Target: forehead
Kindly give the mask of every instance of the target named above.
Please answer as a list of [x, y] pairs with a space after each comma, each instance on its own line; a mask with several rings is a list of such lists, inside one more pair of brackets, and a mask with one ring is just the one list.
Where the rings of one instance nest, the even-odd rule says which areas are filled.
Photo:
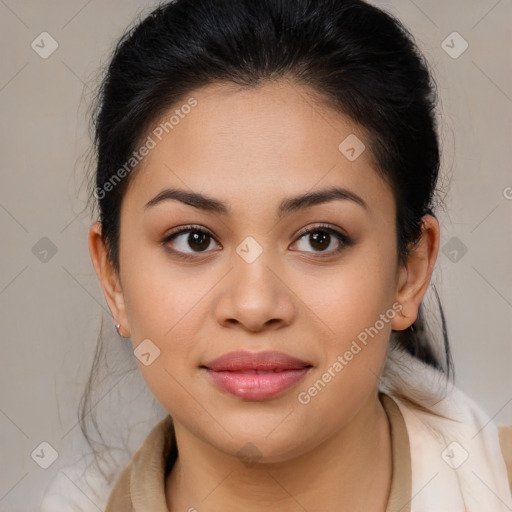
[[375, 171], [365, 131], [351, 120], [335, 111], [304, 87], [284, 81], [267, 83], [251, 88], [243, 88], [222, 84], [213, 84], [192, 92], [153, 123], [150, 131], [144, 136], [151, 138], [153, 147], [140, 163], [131, 179], [126, 199], [144, 204], [166, 187], [177, 187], [194, 191], [202, 191], [231, 203], [236, 203], [237, 196], [246, 208], [259, 201], [269, 205], [273, 196], [283, 197], [335, 186], [346, 188], [361, 196], [369, 206], [372, 214], [393, 214], [394, 206], [391, 190]]

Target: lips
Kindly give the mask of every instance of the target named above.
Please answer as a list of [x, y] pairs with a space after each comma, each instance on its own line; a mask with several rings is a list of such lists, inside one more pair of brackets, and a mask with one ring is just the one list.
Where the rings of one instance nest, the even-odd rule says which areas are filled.
[[312, 366], [311, 364], [283, 353], [275, 351], [269, 351], [254, 353], [243, 351], [239, 351], [226, 354], [216, 359], [205, 364], [204, 366], [213, 371], [226, 371], [254, 373], [303, 369], [303, 368]]
[[253, 353], [241, 351], [226, 354], [202, 366], [208, 375], [210, 380], [217, 388], [243, 399], [259, 401], [269, 399], [282, 394], [300, 381], [313, 366], [309, 363], [280, 352], [272, 351]]

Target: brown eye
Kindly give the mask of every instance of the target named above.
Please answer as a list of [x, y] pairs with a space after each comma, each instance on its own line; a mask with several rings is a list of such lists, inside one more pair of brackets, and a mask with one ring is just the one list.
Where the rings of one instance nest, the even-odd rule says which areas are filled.
[[189, 232], [185, 243], [190, 247], [194, 249], [198, 249], [199, 251], [203, 251], [209, 247], [210, 243], [210, 238], [208, 234], [203, 232]]
[[[316, 253], [326, 253], [327, 255], [331, 255], [339, 253], [347, 246], [351, 245], [352, 241], [350, 238], [327, 225], [321, 224], [301, 233], [298, 242], [295, 243], [299, 245], [299, 250]], [[308, 247], [313, 248], [313, 251], [309, 251]]]
[[165, 246], [172, 252], [181, 257], [187, 258], [194, 257], [193, 254], [196, 253], [211, 252], [206, 250], [211, 246], [211, 242], [215, 240], [211, 234], [204, 230], [194, 226], [188, 226], [185, 228], [166, 236], [162, 243]]

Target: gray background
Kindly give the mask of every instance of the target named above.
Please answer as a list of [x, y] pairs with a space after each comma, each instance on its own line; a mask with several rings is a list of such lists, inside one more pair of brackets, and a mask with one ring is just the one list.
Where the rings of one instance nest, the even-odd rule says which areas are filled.
[[[1, 342], [0, 401], [1, 462], [0, 467], [0, 511], [36, 511], [46, 488], [59, 478], [84, 497], [91, 510], [103, 510], [102, 497], [96, 498], [76, 470], [85, 447], [77, 422], [76, 407], [90, 367], [102, 315], [106, 321], [111, 363], [103, 392], [95, 398], [100, 415], [108, 414], [114, 425], [127, 419], [136, 427], [124, 432], [129, 450], [136, 448], [163, 412], [153, 401], [137, 371], [123, 375], [124, 368], [136, 368], [130, 348], [116, 336], [88, 254], [87, 231], [92, 219], [85, 203], [89, 109], [100, 67], [106, 62], [114, 42], [139, 13], [148, 11], [156, 2], [138, 0], [91, 1], [75, 0], [0, 0], [0, 84], [2, 185], [0, 195], [0, 221], [2, 236], [2, 263], [0, 273]], [[512, 424], [511, 346], [512, 324], [511, 222], [512, 218], [511, 128], [512, 112], [511, 34], [512, 6], [511, 0], [452, 1], [396, 1], [375, 3], [396, 14], [414, 34], [432, 67], [439, 86], [443, 163], [441, 184], [447, 208], [439, 213], [442, 228], [441, 249], [433, 279], [443, 300], [456, 367], [456, 383], [499, 424]], [[30, 455], [45, 440], [58, 452], [58, 459], [47, 469], [42, 469]], [[441, 43], [455, 30], [470, 44], [466, 51], [455, 59], [444, 50]], [[59, 48], [45, 60], [30, 45], [44, 31], [51, 33]], [[447, 40], [454, 53], [462, 48], [460, 39]], [[57, 252], [41, 252], [49, 247], [43, 237], [50, 239]], [[120, 438], [114, 426], [112, 438]]]

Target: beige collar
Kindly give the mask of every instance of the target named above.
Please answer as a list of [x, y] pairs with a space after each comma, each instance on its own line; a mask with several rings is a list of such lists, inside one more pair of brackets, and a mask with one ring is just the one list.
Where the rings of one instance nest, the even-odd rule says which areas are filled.
[[[132, 505], [135, 512], [169, 512], [166, 505], [165, 490], [166, 468], [170, 470], [176, 459], [176, 444], [172, 419], [169, 414], [153, 428], [121, 474], [112, 491], [106, 507], [105, 512], [127, 512]], [[411, 466], [409, 444], [406, 426], [399, 408], [392, 398], [383, 393], [379, 393], [379, 397], [389, 419], [391, 434], [393, 468], [390, 495], [386, 512], [410, 512], [411, 490]]]

